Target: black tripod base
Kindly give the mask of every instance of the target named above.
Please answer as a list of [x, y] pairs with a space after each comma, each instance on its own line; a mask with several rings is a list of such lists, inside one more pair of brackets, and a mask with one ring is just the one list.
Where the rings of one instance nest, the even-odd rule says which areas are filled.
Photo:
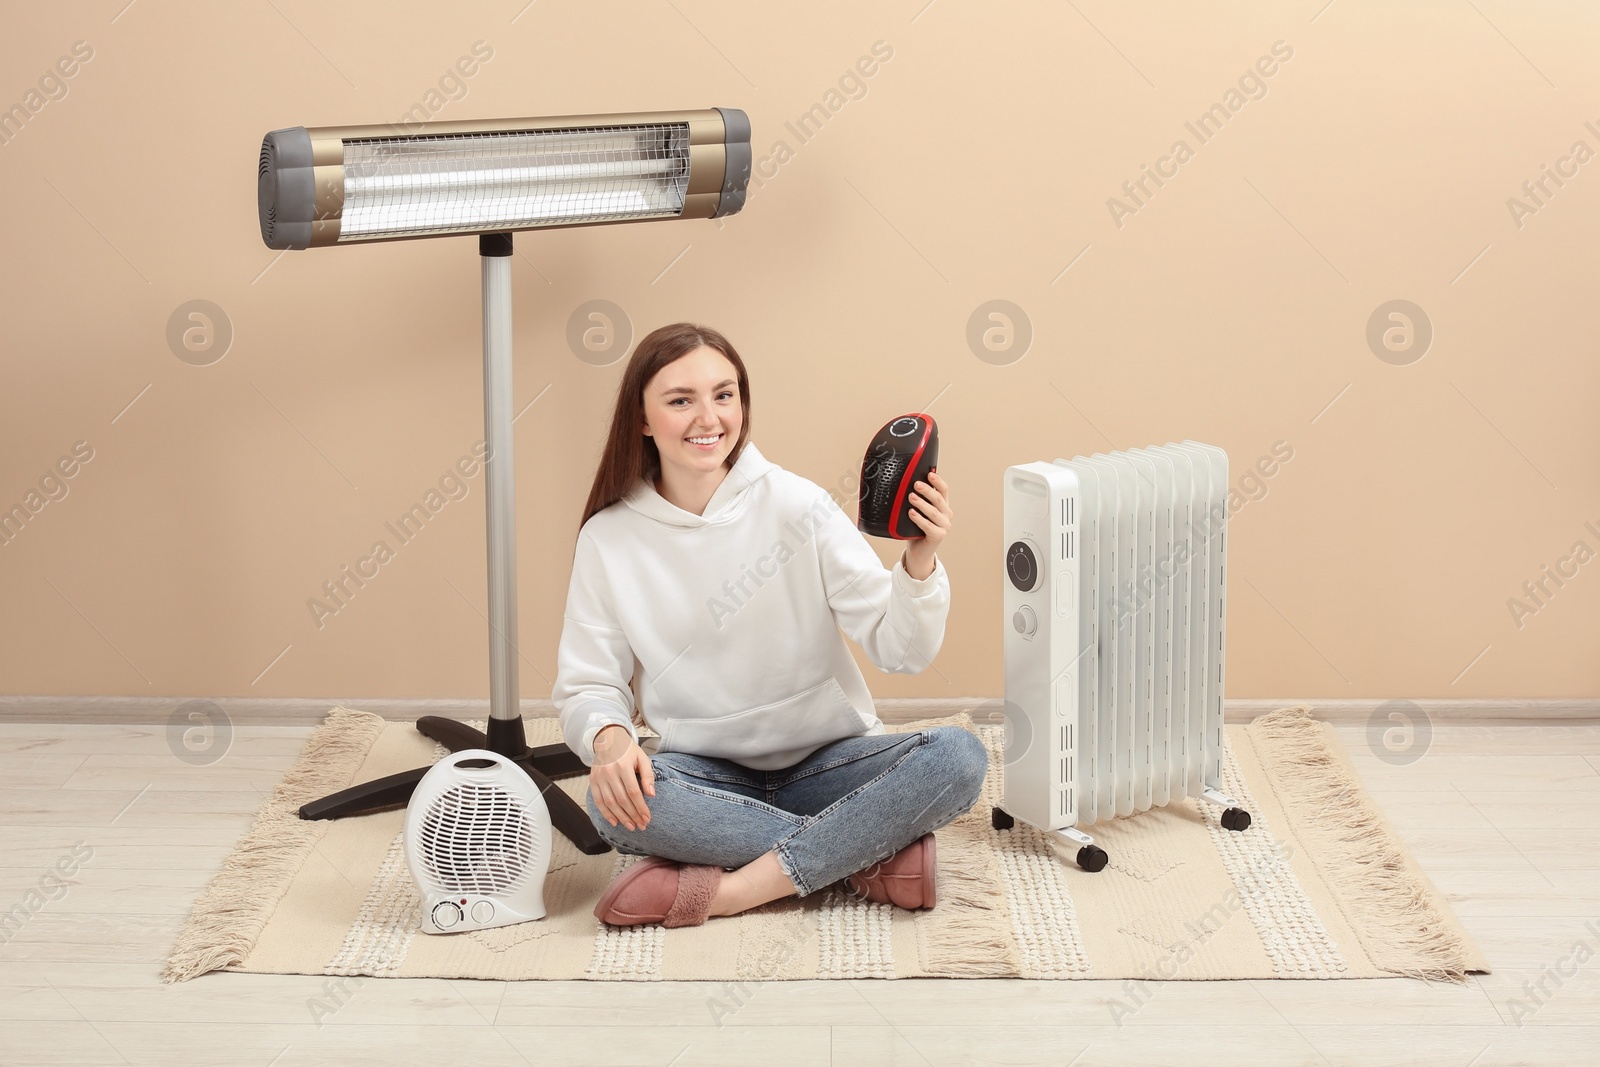
[[[417, 730], [454, 752], [472, 748], [493, 750], [515, 761], [537, 784], [548, 808], [554, 828], [568, 838], [579, 851], [590, 856], [609, 852], [612, 848], [600, 837], [583, 807], [553, 782], [558, 779], [575, 776], [588, 770], [576, 753], [560, 743], [531, 748], [526, 745], [521, 719], [491, 720], [489, 736], [458, 721], [436, 716], [426, 716], [417, 720]], [[406, 805], [418, 783], [431, 767], [417, 768], [356, 785], [303, 805], [298, 811], [302, 820], [331, 820]]]

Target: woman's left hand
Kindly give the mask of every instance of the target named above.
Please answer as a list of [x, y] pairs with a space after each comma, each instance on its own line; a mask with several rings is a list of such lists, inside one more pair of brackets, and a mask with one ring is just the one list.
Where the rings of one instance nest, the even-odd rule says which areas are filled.
[[915, 482], [910, 519], [924, 530], [924, 536], [910, 541], [905, 560], [906, 570], [912, 578], [920, 580], [929, 577], [934, 572], [936, 552], [949, 530], [953, 517], [948, 499], [949, 485], [937, 471], [929, 471], [929, 482]]

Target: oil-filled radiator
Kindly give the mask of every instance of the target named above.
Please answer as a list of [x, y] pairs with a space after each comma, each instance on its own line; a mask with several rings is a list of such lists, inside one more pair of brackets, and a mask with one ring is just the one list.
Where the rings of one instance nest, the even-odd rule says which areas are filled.
[[1222, 448], [1187, 440], [1180, 443], [1010, 466], [1004, 481], [1006, 766], [1002, 805], [991, 812], [996, 830], [1010, 829], [1015, 817], [1080, 846], [1075, 859], [1085, 871], [1103, 870], [1109, 858], [1080, 827], [1198, 796], [1223, 808], [1220, 823], [1229, 830], [1246, 830], [1251, 816], [1222, 792], [1228, 458]]

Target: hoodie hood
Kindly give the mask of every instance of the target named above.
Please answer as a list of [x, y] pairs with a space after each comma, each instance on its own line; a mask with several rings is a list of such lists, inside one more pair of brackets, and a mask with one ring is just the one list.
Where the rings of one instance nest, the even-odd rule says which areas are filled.
[[624, 504], [647, 517], [676, 527], [696, 527], [720, 524], [736, 517], [741, 510], [749, 490], [763, 478], [779, 468], [760, 453], [752, 440], [747, 439], [734, 466], [728, 471], [708, 502], [703, 515], [696, 515], [676, 506], [660, 495], [648, 479], [641, 478], [623, 498]]

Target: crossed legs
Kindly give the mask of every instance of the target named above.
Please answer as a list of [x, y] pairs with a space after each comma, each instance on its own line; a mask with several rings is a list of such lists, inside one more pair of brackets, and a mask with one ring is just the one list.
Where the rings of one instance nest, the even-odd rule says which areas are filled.
[[988, 763], [987, 751], [974, 734], [960, 727], [937, 727], [906, 734], [864, 735], [834, 742], [792, 767], [770, 772], [753, 770], [730, 761], [681, 753], [665, 753], [651, 757], [656, 773], [656, 796], [645, 796], [650, 821], [634, 830], [609, 824], [587, 796], [589, 814], [601, 836], [620, 851], [724, 868], [710, 915], [732, 915], [788, 895], [806, 895], [881, 860], [969, 809], [981, 790]]

